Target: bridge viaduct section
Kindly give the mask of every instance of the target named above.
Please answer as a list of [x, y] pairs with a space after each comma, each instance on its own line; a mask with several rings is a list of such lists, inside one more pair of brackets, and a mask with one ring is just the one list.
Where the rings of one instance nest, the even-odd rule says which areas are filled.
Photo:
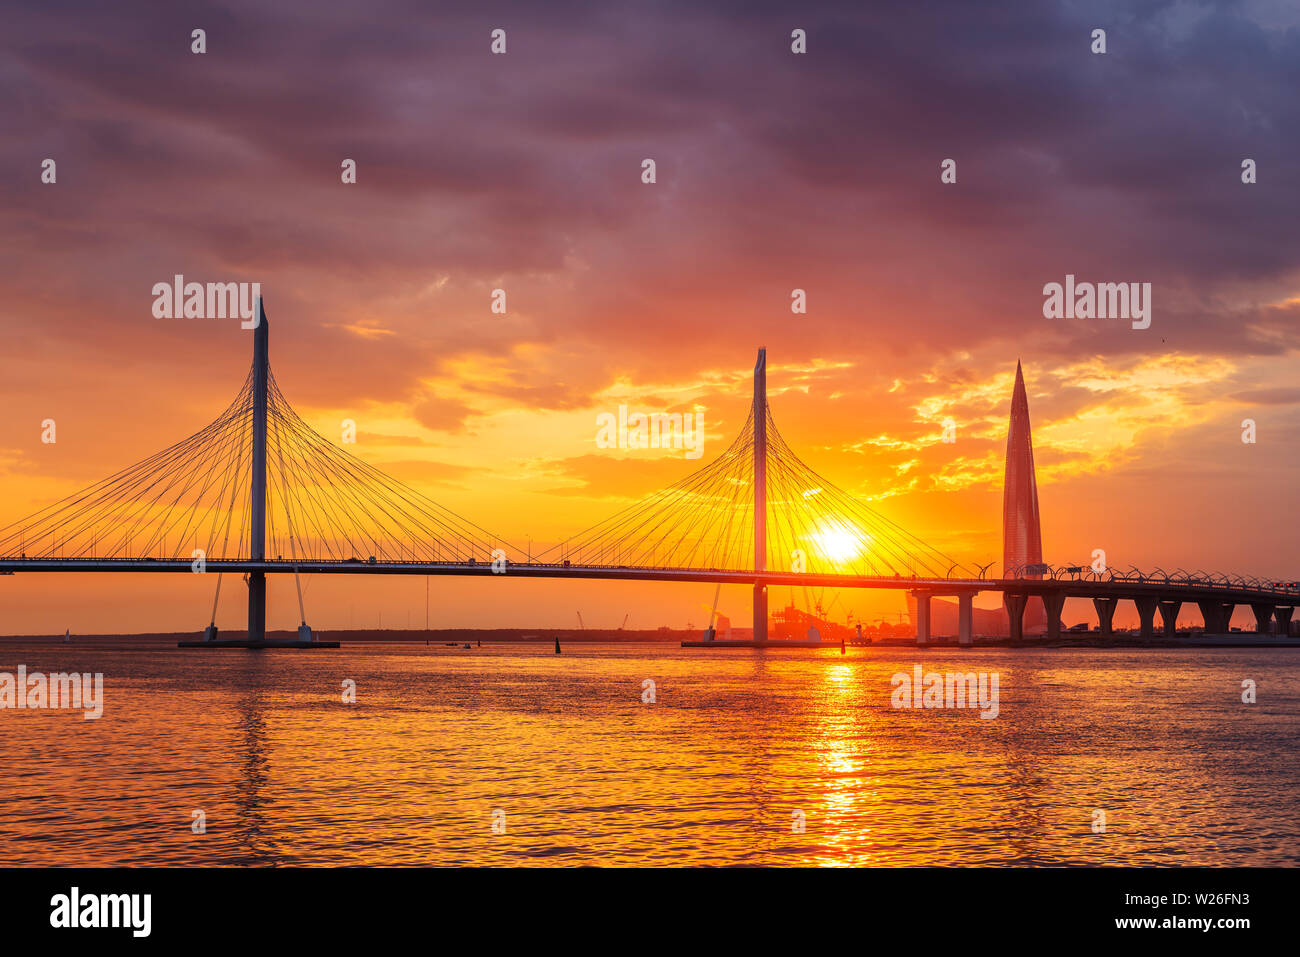
[[911, 592], [916, 601], [917, 645], [925, 645], [933, 639], [931, 598], [954, 597], [958, 600], [958, 645], [973, 645], [973, 596], [983, 590], [1002, 590], [1012, 643], [1024, 642], [1024, 612], [1030, 596], [1040, 596], [1047, 611], [1047, 640], [1055, 641], [1061, 638], [1061, 613], [1068, 598], [1091, 599], [1098, 618], [1100, 637], [1113, 637], [1113, 617], [1120, 601], [1134, 601], [1140, 621], [1138, 636], [1146, 641], [1156, 637], [1158, 613], [1160, 636], [1174, 638], [1179, 614], [1184, 604], [1196, 604], [1202, 617], [1206, 635], [1227, 635], [1232, 614], [1238, 604], [1248, 604], [1255, 617], [1257, 634], [1288, 635], [1296, 604], [1289, 596], [1248, 593], [1238, 589], [1207, 587], [1205, 583], [1102, 581], [1067, 582], [1058, 580], [1005, 579], [981, 588], [973, 583], [961, 583], [952, 588], [918, 587]]

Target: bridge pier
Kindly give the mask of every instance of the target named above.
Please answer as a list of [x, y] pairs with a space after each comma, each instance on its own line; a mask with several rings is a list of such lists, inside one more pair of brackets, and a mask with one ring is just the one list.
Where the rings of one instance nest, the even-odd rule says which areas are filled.
[[1028, 595], [1020, 594], [1004, 593], [1004, 605], [1008, 614], [1009, 622], [1009, 636], [1012, 644], [1018, 644], [1023, 642], [1023, 618], [1028, 599]]
[[1231, 602], [1226, 603], [1219, 601], [1201, 601], [1197, 603], [1204, 619], [1204, 629], [1206, 634], [1225, 635], [1230, 633], [1230, 623], [1236, 604]]
[[768, 623], [767, 590], [764, 584], [755, 584], [753, 590], [753, 632], [752, 641], [768, 641]]
[[1159, 600], [1158, 607], [1163, 627], [1163, 633], [1165, 637], [1172, 638], [1176, 637], [1177, 618], [1182, 602], [1177, 600]]
[[916, 643], [919, 648], [927, 645], [931, 636], [930, 596], [929, 592], [913, 592], [916, 602]]
[[1060, 618], [1067, 595], [1060, 592], [1051, 592], [1042, 596], [1047, 616], [1047, 638], [1051, 641], [1059, 641], [1061, 632], [1061, 622]]
[[1151, 640], [1154, 636], [1154, 618], [1157, 605], [1157, 599], [1153, 597], [1139, 597], [1133, 599], [1138, 611], [1140, 622], [1139, 637], [1144, 640]]
[[1289, 635], [1290, 631], [1290, 624], [1295, 609], [1290, 606], [1278, 606], [1275, 610], [1275, 616], [1278, 626], [1278, 634], [1285, 637]]
[[253, 572], [248, 575], [248, 642], [265, 642], [266, 587], [265, 574], [261, 572]]
[[1256, 619], [1256, 632], [1259, 634], [1270, 634], [1270, 626], [1275, 610], [1275, 606], [1270, 603], [1252, 603], [1251, 607]]
[[973, 593], [964, 593], [958, 596], [958, 644], [962, 647], [973, 647]]
[[1113, 635], [1113, 618], [1119, 599], [1109, 598], [1095, 598], [1092, 599], [1099, 621], [1099, 636], [1110, 639]]

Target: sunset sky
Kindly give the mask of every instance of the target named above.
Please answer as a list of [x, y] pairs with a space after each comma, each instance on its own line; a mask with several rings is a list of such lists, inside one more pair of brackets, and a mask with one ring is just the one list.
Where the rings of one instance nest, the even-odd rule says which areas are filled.
[[[1001, 482], [1012, 381], [1020, 359], [1028, 386], [1047, 562], [1084, 562], [1100, 547], [1114, 566], [1300, 576], [1300, 378], [1300, 7], [1293, 3], [742, 4], [711, 14], [695, 3], [335, 3], [0, 4], [0, 403], [0, 526], [194, 433], [223, 410], [245, 380], [252, 339], [236, 320], [155, 319], [151, 289], [159, 281], [260, 281], [270, 322], [271, 363], [284, 394], [320, 434], [338, 442], [344, 418], [358, 423], [354, 453], [512, 542], [551, 544], [710, 461], [745, 423], [755, 349], [767, 347], [769, 399], [785, 440], [818, 472], [954, 557], [983, 564], [1000, 558]], [[442, 626], [572, 626], [578, 609], [590, 627], [678, 627], [707, 620], [711, 586], [433, 581], [433, 622]], [[202, 629], [213, 585], [186, 576], [21, 576], [0, 578], [0, 633]], [[317, 579], [307, 584], [308, 621], [316, 627], [423, 625], [424, 580]], [[623, 404], [647, 411], [704, 411], [704, 456], [597, 448], [596, 417]], [[1043, 318], [1043, 287], [1070, 274], [1082, 281], [1152, 283], [1153, 322], [1143, 331], [1122, 320]], [[291, 579], [272, 582], [268, 627], [297, 624]], [[901, 612], [900, 596], [845, 596], [862, 616]], [[223, 592], [219, 626], [243, 627], [243, 586]], [[724, 589], [724, 610], [748, 625], [748, 592]], [[507, 30], [507, 54], [489, 53], [492, 29]], [[807, 290], [808, 314], [791, 314], [792, 289]], [[489, 311], [494, 288], [507, 290], [507, 315]], [[792, 29], [807, 30], [807, 54], [791, 53]], [[344, 158], [357, 161], [356, 185], [339, 181]], [[190, 53], [193, 29], [206, 29], [207, 53]], [[939, 182], [944, 159], [956, 159], [957, 183]], [[41, 183], [43, 159], [57, 160], [57, 183]], [[1094, 28], [1107, 31], [1106, 54], [1090, 52]], [[1244, 158], [1256, 160], [1258, 183], [1242, 184]], [[641, 182], [644, 158], [656, 160], [657, 183]], [[41, 443], [42, 421], [53, 418], [58, 442]], [[958, 423], [955, 443], [939, 441], [947, 417]], [[1242, 443], [1245, 418], [1256, 420], [1257, 443]]]

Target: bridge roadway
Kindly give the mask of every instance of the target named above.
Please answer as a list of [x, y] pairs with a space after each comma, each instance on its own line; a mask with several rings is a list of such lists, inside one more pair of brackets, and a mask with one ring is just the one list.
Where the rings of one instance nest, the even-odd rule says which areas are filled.
[[[722, 583], [756, 586], [799, 586], [907, 590], [917, 598], [917, 641], [921, 645], [930, 639], [930, 598], [957, 597], [960, 644], [972, 644], [972, 598], [980, 592], [1000, 591], [1011, 619], [1011, 638], [1021, 639], [1024, 608], [1030, 597], [1041, 597], [1047, 610], [1049, 640], [1060, 635], [1060, 612], [1067, 598], [1092, 599], [1103, 636], [1109, 635], [1116, 605], [1122, 600], [1133, 600], [1139, 613], [1141, 637], [1154, 637], [1157, 610], [1164, 635], [1173, 636], [1182, 603], [1195, 603], [1201, 611], [1207, 634], [1226, 634], [1233, 609], [1242, 603], [1253, 608], [1259, 633], [1268, 633], [1270, 620], [1277, 620], [1279, 634], [1287, 635], [1294, 610], [1300, 603], [1300, 583], [1243, 584], [1207, 579], [1098, 578], [1094, 577], [989, 579], [877, 576], [714, 569], [685, 569], [551, 563], [509, 563], [503, 571], [494, 571], [491, 562], [300, 561], [211, 559], [206, 561], [204, 573], [453, 575], [527, 578]], [[0, 558], [0, 576], [21, 573], [194, 573], [193, 562], [182, 559], [96, 559]]]

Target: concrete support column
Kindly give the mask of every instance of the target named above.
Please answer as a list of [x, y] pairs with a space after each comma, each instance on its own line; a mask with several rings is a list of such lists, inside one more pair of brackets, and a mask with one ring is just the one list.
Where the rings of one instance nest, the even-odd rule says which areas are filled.
[[1227, 632], [1226, 620], [1224, 620], [1222, 603], [1215, 601], [1199, 601], [1198, 605], [1203, 617], [1205, 633], [1211, 635], [1223, 634]]
[[1278, 606], [1275, 610], [1275, 616], [1277, 623], [1277, 633], [1281, 636], [1288, 636], [1290, 631], [1290, 626], [1294, 608], [1289, 606]]
[[1027, 603], [1028, 595], [1007, 593], [1004, 596], [1004, 605], [1008, 614], [1010, 626], [1010, 640], [1014, 645], [1023, 642], [1023, 616]]
[[1231, 621], [1236, 607], [1235, 603], [1230, 602], [1222, 604], [1222, 619], [1223, 633], [1227, 634], [1231, 632]]
[[265, 573], [259, 572], [253, 572], [248, 575], [248, 641], [253, 642], [265, 641], [265, 625], [266, 591]]
[[1113, 616], [1119, 600], [1112, 598], [1093, 598], [1093, 604], [1098, 616], [1100, 636], [1108, 638], [1113, 636]]
[[958, 596], [959, 609], [958, 622], [958, 644], [962, 647], [971, 647], [973, 643], [973, 594], [967, 593]]
[[1140, 597], [1134, 599], [1140, 619], [1140, 635], [1142, 639], [1148, 640], [1154, 637], [1154, 618], [1157, 605], [1157, 599], [1153, 597]]
[[930, 594], [926, 592], [913, 592], [916, 602], [916, 645], [925, 646], [931, 637], [930, 616]]
[[1061, 626], [1060, 616], [1067, 596], [1061, 592], [1049, 592], [1042, 597], [1047, 616], [1047, 639], [1053, 641], [1060, 640]]
[[1165, 637], [1172, 638], [1176, 636], [1177, 618], [1183, 602], [1174, 600], [1159, 600], [1158, 606], [1163, 626], [1163, 633]]
[[768, 630], [767, 597], [766, 586], [762, 584], [755, 584], [753, 590], [753, 641], [768, 641]]
[[1268, 634], [1270, 631], [1270, 626], [1275, 610], [1273, 604], [1257, 603], [1252, 603], [1251, 607], [1256, 619], [1256, 631], [1260, 634]]

